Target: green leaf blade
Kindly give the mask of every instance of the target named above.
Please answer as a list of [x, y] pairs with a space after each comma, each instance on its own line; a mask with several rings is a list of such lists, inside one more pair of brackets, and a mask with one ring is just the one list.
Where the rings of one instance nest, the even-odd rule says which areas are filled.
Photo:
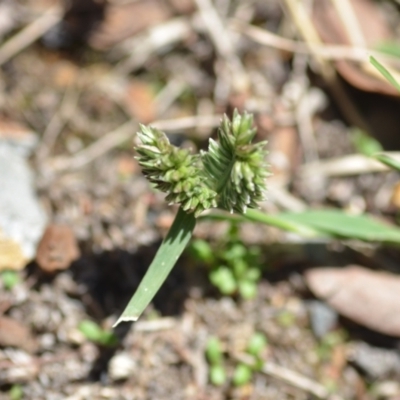
[[371, 64], [382, 74], [390, 84], [400, 92], [400, 85], [395, 79], [389, 71], [380, 63], [373, 57], [371, 55], [370, 60]]
[[380, 221], [367, 215], [352, 215], [339, 210], [329, 209], [323, 210], [311, 210], [300, 213], [283, 213], [279, 214], [280, 218], [294, 223], [298, 223], [307, 225], [312, 228], [333, 237], [349, 239], [355, 239], [372, 242], [400, 243], [400, 228]]
[[162, 243], [138, 288], [122, 314], [114, 325], [115, 326], [124, 321], [136, 321], [151, 301], [167, 277], [188, 243], [192, 235], [196, 223], [196, 219], [193, 213], [188, 214], [180, 208], [172, 225], [166, 237]]
[[391, 168], [395, 170], [400, 171], [400, 161], [397, 159], [387, 155], [388, 154], [383, 153], [379, 153], [379, 154], [374, 155], [374, 158]]
[[394, 244], [400, 244], [400, 228], [396, 226], [381, 221], [367, 214], [359, 215], [352, 215], [338, 209], [308, 210], [299, 213], [285, 212], [274, 214], [267, 214], [255, 209], [249, 209], [245, 215], [241, 216], [234, 215], [218, 212], [214, 212], [203, 217], [204, 219], [227, 220], [242, 222], [246, 219], [250, 221], [276, 227], [283, 230], [292, 232], [307, 238], [325, 238], [356, 239], [368, 242], [382, 242]]

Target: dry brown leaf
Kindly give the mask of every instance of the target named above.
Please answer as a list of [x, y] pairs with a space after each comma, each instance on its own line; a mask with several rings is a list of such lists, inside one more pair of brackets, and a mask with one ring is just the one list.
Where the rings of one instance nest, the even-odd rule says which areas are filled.
[[34, 352], [37, 348], [37, 343], [33, 337], [29, 329], [24, 325], [20, 322], [13, 319], [9, 317], [4, 316], [0, 316], [0, 346], [5, 347], [16, 347], [24, 350], [30, 353]]
[[97, 49], [104, 50], [125, 39], [134, 35], [139, 32], [169, 19], [171, 15], [171, 11], [166, 6], [162, 0], [140, 0], [134, 2], [123, 4], [111, 4], [106, 11], [105, 19], [98, 28], [91, 36], [89, 40], [90, 45]]
[[80, 253], [76, 239], [70, 227], [65, 225], [56, 225], [54, 224], [47, 227], [39, 244], [36, 257], [36, 261], [40, 268], [46, 272], [54, 272], [57, 270], [62, 270], [68, 268], [72, 262], [76, 260], [80, 255]]
[[[366, 44], [370, 49], [380, 43], [395, 40], [394, 36], [389, 27], [387, 22], [380, 11], [379, 4], [368, 0], [349, 0], [356, 16]], [[346, 35], [346, 29], [336, 11], [335, 8], [330, 0], [321, 0], [314, 2], [313, 15], [313, 21], [318, 32], [321, 38], [325, 43], [334, 44], [352, 45], [351, 39]], [[375, 76], [367, 72], [363, 66], [358, 63], [345, 60], [339, 60], [334, 63], [338, 71], [349, 83], [358, 88], [367, 91], [377, 92], [392, 95], [398, 95], [397, 90], [378, 76]]]
[[308, 270], [305, 275], [307, 283], [313, 293], [324, 300], [342, 315], [360, 324], [384, 334], [396, 336], [400, 336], [400, 276], [384, 272], [377, 272], [355, 265], [351, 265], [344, 268], [316, 268]]

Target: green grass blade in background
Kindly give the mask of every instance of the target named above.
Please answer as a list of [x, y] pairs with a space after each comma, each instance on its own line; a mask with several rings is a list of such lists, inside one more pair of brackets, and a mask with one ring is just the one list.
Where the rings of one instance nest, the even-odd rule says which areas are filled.
[[281, 218], [279, 214], [268, 214], [255, 209], [248, 209], [245, 214], [241, 215], [237, 214], [233, 214], [218, 210], [202, 216], [198, 220], [208, 220], [229, 221], [241, 223], [248, 221], [254, 222], [276, 227], [280, 229], [298, 234], [305, 237], [318, 237], [323, 236], [323, 233], [303, 223], [289, 220], [286, 218]]
[[400, 58], [400, 46], [398, 42], [399, 41], [391, 40], [387, 40], [381, 42], [374, 46], [375, 49], [380, 52], [385, 53], [394, 57], [396, 57]]
[[360, 129], [355, 128], [350, 131], [350, 138], [358, 153], [363, 154], [367, 156], [372, 156], [380, 152], [385, 151], [379, 141]]
[[350, 239], [357, 239], [365, 241], [400, 243], [400, 229], [396, 227], [382, 222], [367, 215], [351, 215], [339, 210], [330, 209], [328, 210], [312, 210], [299, 213], [282, 213], [278, 216], [288, 221], [302, 223], [327, 234], [334, 237]]
[[233, 215], [226, 213], [214, 212], [201, 218], [207, 219], [224, 220], [240, 222], [244, 222], [247, 220], [272, 226], [310, 238], [314, 238], [318, 237], [329, 238], [356, 239], [365, 241], [395, 243], [400, 243], [400, 228], [380, 221], [368, 215], [352, 215], [337, 209], [313, 210], [309, 210], [298, 213], [285, 212], [272, 215], [264, 213], [258, 210], [249, 209], [244, 216]]
[[381, 153], [374, 155], [374, 158], [391, 168], [395, 170], [400, 171], [400, 161], [392, 157], [391, 157], [384, 153]]
[[248, 220], [261, 223], [279, 228], [283, 230], [293, 232], [305, 237], [314, 237], [323, 235], [323, 233], [318, 229], [309, 225], [306, 221], [291, 220], [290, 218], [281, 217], [281, 214], [268, 214], [264, 212], [254, 209], [248, 209], [246, 213], [243, 217]]
[[373, 57], [371, 55], [370, 60], [371, 64], [385, 77], [388, 82], [400, 92], [400, 86], [399, 84], [394, 78], [388, 70]]
[[188, 243], [192, 235], [195, 226], [196, 220], [193, 213], [188, 214], [180, 208], [168, 233], [157, 252], [154, 259], [135, 293], [123, 313], [117, 321], [114, 326], [118, 325], [121, 321], [136, 321], [151, 301], [167, 277], [180, 256]]

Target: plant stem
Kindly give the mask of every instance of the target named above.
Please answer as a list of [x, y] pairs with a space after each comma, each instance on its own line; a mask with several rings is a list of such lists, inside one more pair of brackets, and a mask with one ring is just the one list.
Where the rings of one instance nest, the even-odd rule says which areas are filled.
[[193, 213], [187, 213], [180, 207], [172, 225], [167, 235], [163, 241], [144, 277], [134, 295], [125, 309], [123, 313], [117, 321], [114, 326], [118, 325], [121, 321], [136, 321], [151, 301], [165, 280], [185, 248], [191, 237], [196, 223], [196, 219]]

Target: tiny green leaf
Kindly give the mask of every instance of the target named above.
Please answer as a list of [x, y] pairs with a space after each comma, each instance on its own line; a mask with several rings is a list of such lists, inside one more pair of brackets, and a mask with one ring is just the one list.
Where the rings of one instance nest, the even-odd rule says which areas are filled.
[[236, 279], [240, 280], [240, 279], [244, 278], [245, 274], [249, 267], [245, 261], [243, 259], [239, 258], [238, 259], [234, 259], [231, 261]]
[[20, 278], [17, 272], [9, 270], [6, 270], [1, 273], [1, 278], [3, 285], [6, 290], [10, 290], [20, 282]]
[[214, 261], [214, 256], [213, 251], [209, 243], [203, 240], [199, 239], [192, 241], [190, 248], [191, 251], [194, 256], [201, 261], [210, 264]]
[[224, 258], [227, 260], [234, 260], [243, 258], [246, 254], [247, 250], [245, 246], [243, 244], [239, 243], [235, 243], [231, 248], [224, 252]]
[[247, 365], [241, 363], [236, 366], [233, 377], [233, 382], [235, 386], [242, 386], [246, 384], [251, 380], [253, 372], [251, 368]]
[[247, 280], [243, 280], [239, 282], [238, 289], [240, 294], [243, 298], [248, 300], [251, 299], [255, 297], [257, 293], [257, 284], [252, 281]]
[[224, 384], [226, 381], [226, 373], [224, 367], [221, 365], [212, 365], [210, 368], [210, 380], [212, 384], [216, 386], [220, 386]]
[[221, 364], [223, 360], [222, 353], [222, 348], [220, 340], [216, 337], [212, 337], [208, 339], [206, 347], [206, 354], [207, 358], [211, 365], [214, 365]]
[[261, 273], [260, 268], [252, 267], [246, 271], [246, 272], [245, 276], [247, 280], [255, 282], [256, 280], [257, 282], [261, 275]]
[[78, 329], [83, 333], [86, 338], [93, 341], [97, 341], [101, 338], [102, 330], [100, 326], [94, 322], [93, 321], [85, 320], [80, 323]]
[[106, 346], [114, 346], [118, 342], [115, 336], [112, 331], [108, 331], [101, 328], [99, 325], [92, 321], [88, 320], [84, 320], [79, 324], [78, 328], [88, 340], [92, 341], [99, 344]]
[[23, 399], [24, 394], [21, 385], [17, 384], [14, 384], [11, 388], [9, 392], [9, 394], [10, 400], [19, 400]]
[[213, 284], [219, 289], [221, 293], [226, 294], [231, 294], [235, 292], [237, 288], [236, 280], [231, 269], [225, 266], [221, 266], [216, 269], [210, 273], [210, 279]]
[[290, 311], [286, 310], [284, 310], [278, 314], [277, 321], [282, 327], [288, 328], [294, 325], [295, 321], [295, 316]]
[[247, 351], [250, 354], [256, 357], [260, 354], [267, 345], [268, 342], [266, 337], [263, 333], [257, 332], [255, 333], [254, 333], [250, 340], [248, 344]]

